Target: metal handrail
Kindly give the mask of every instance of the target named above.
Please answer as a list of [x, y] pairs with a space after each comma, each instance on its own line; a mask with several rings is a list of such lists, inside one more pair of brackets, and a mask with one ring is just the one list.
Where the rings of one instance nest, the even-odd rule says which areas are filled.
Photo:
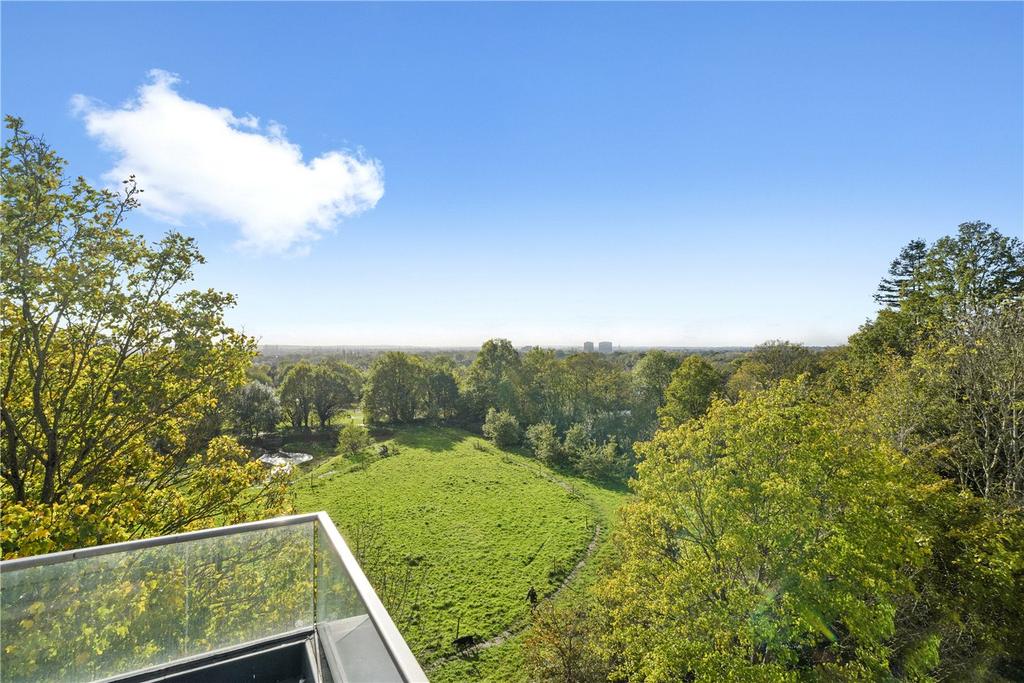
[[367, 578], [343, 539], [326, 512], [317, 513], [320, 526], [345, 568], [356, 591], [362, 598], [368, 614], [397, 668], [404, 679], [410, 683], [426, 683], [428, 679]]
[[[339, 559], [357, 593], [361, 598], [368, 615], [400, 674], [409, 683], [427, 683], [427, 677], [347, 545], [326, 512], [322, 512], [278, 517], [265, 520], [104, 545], [8, 560], [0, 562], [0, 573], [6, 573], [93, 557], [204, 539], [228, 536], [253, 531], [315, 522], [323, 532], [323, 536]], [[131, 672], [120, 677], [129, 676], [136, 672]], [[272, 639], [281, 636], [277, 633]]]

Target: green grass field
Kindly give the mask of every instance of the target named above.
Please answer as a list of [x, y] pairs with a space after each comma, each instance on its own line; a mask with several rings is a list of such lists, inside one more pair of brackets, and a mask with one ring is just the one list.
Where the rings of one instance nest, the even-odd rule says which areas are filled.
[[[351, 544], [369, 528], [377, 528], [390, 563], [401, 568], [407, 562], [427, 568], [418, 610], [403, 617], [398, 626], [434, 681], [504, 680], [521, 675], [519, 638], [481, 652], [472, 659], [431, 667], [432, 663], [452, 653], [457, 624], [460, 635], [474, 634], [484, 640], [510, 629], [516, 630], [527, 623], [530, 608], [525, 596], [532, 585], [541, 596], [552, 594], [581, 558], [589, 557], [565, 592], [593, 581], [601, 558], [607, 554], [607, 541], [617, 508], [626, 494], [554, 473], [529, 457], [505, 451], [460, 429], [425, 427], [400, 428], [386, 444], [395, 455], [357, 464], [338, 456], [320, 461], [296, 480], [294, 491], [298, 511], [326, 510]], [[586, 556], [597, 526], [600, 530], [598, 551]]]

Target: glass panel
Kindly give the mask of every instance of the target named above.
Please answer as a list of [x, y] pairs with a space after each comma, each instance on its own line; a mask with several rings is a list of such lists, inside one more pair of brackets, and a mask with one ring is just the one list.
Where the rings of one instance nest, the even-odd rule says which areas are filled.
[[0, 643], [2, 647], [1, 682], [92, 681], [313, 625], [313, 544], [314, 522], [301, 524], [85, 558], [57, 564], [3, 572], [0, 582]]
[[309, 523], [188, 542], [182, 550], [186, 553], [188, 610], [186, 639], [189, 654], [196, 654], [264, 638], [296, 629], [313, 627], [313, 524]]
[[1, 678], [5, 682], [52, 681], [87, 681], [181, 657], [185, 652], [184, 631], [181, 626], [186, 622], [185, 560], [175, 547], [163, 546], [2, 573], [0, 597], [0, 635], [3, 644]]
[[365, 606], [352, 584], [341, 560], [329, 544], [321, 542], [318, 546], [317, 581], [318, 633], [335, 680], [347, 683], [399, 683], [403, 680], [368, 614]]

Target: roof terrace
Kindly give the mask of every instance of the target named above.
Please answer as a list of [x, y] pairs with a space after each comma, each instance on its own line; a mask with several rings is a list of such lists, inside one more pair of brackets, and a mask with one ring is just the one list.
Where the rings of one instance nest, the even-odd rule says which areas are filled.
[[320, 512], [0, 562], [0, 683], [28, 682], [169, 681], [176, 683], [233, 680], [274, 683], [427, 681], [425, 675], [328, 515]]

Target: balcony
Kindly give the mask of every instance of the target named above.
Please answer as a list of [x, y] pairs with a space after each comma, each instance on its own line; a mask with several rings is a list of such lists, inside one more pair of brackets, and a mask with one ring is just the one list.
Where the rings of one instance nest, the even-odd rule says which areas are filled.
[[0, 562], [0, 682], [171, 681], [175, 683], [234, 680], [255, 682], [383, 683], [428, 680], [327, 514], [320, 512]]

